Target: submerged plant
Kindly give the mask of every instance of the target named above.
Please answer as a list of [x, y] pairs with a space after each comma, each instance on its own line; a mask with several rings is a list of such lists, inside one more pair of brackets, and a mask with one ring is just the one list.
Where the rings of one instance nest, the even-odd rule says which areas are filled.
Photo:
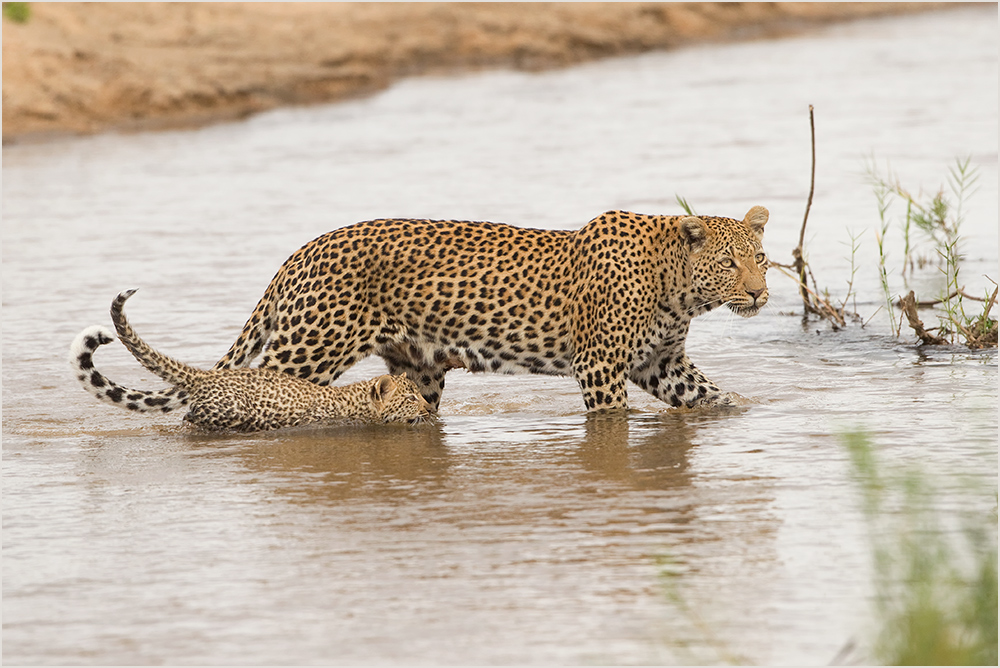
[[[886, 234], [889, 228], [890, 222], [886, 215], [890, 205], [890, 196], [891, 190], [882, 182], [876, 182], [874, 186], [876, 197], [878, 201], [878, 209], [880, 224], [875, 236], [879, 254], [879, 276], [886, 308], [890, 318], [890, 323], [895, 336], [899, 336], [900, 328], [894, 312], [893, 301], [888, 279], [888, 271], [886, 266], [887, 256], [885, 245]], [[909, 245], [907, 228], [907, 254]]]
[[[890, 224], [887, 214], [893, 199], [901, 200], [905, 205], [905, 214], [901, 223], [904, 243], [903, 276], [913, 273], [915, 266], [936, 265], [944, 276], [944, 289], [933, 302], [919, 302], [912, 294], [897, 302], [917, 336], [926, 344], [955, 343], [962, 340], [971, 348], [996, 347], [997, 322], [989, 316], [996, 299], [996, 291], [982, 299], [967, 294], [959, 278], [962, 259], [961, 246], [961, 227], [964, 220], [964, 203], [975, 190], [978, 175], [969, 158], [958, 160], [948, 171], [948, 195], [943, 186], [933, 196], [912, 195], [889, 170], [886, 177], [880, 176], [873, 159], [866, 169], [878, 203], [880, 227], [876, 235], [880, 260], [879, 269], [883, 291], [895, 336], [900, 335], [888, 281], [884, 243]], [[940, 306], [939, 327], [925, 328], [915, 310], [922, 306]], [[914, 258], [914, 245], [911, 235], [913, 230], [920, 231], [933, 247], [933, 255]], [[982, 301], [987, 307], [971, 317], [966, 311], [965, 300]]]
[[886, 665], [997, 665], [997, 523], [996, 506], [991, 514], [967, 516], [962, 532], [949, 532], [933, 503], [935, 496], [932, 484], [919, 470], [887, 473], [877, 458], [869, 436], [856, 431], [843, 437], [863, 499], [862, 507], [869, 526], [873, 557], [878, 628], [873, 647], [874, 657]]
[[860, 248], [860, 234], [856, 235], [849, 230], [851, 254], [849, 259], [850, 265], [850, 272], [845, 295], [840, 305], [840, 311], [843, 313], [848, 313], [847, 308], [848, 301], [852, 301], [852, 309], [851, 313], [856, 314], [856, 294], [854, 290], [854, 283], [857, 271], [857, 264], [856, 260], [857, 254]]

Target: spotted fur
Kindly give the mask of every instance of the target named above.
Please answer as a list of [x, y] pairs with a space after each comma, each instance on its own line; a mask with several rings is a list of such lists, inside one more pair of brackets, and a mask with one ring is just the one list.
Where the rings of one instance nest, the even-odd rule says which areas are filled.
[[120, 340], [145, 367], [173, 386], [163, 390], [136, 390], [123, 387], [107, 378], [94, 367], [93, 354], [100, 346], [115, 341], [114, 333], [101, 326], [91, 326], [78, 335], [71, 346], [70, 362], [81, 385], [100, 400], [135, 411], [165, 413], [187, 407], [186, 421], [207, 429], [249, 432], [308, 424], [350, 420], [377, 422], [420, 422], [429, 419], [433, 411], [420, 394], [415, 384], [404, 376], [387, 375], [341, 387], [325, 387], [268, 369], [201, 370], [181, 363], [150, 348], [132, 329], [123, 312], [124, 302], [133, 294], [133, 290], [120, 294], [113, 302], [111, 312]]
[[483, 372], [571, 375], [578, 381], [587, 410], [627, 409], [627, 379], [672, 406], [730, 403], [738, 396], [723, 392], [688, 359], [684, 346], [691, 319], [724, 303], [740, 316], [753, 317], [767, 301], [766, 258], [760, 245], [769, 212], [757, 205], [741, 220], [717, 217], [652, 216], [619, 211], [602, 214], [577, 231], [535, 230], [485, 222], [388, 219], [363, 222], [327, 233], [297, 250], [278, 271], [234, 344], [215, 369], [246, 367], [263, 351], [261, 366], [326, 385], [356, 362], [374, 353], [384, 358], [391, 374], [406, 373], [432, 406], [438, 406], [447, 370], [457, 368]]

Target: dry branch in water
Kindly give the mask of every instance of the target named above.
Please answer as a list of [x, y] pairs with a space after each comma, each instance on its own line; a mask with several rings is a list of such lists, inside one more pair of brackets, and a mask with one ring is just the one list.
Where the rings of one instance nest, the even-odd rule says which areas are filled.
[[810, 188], [803, 221], [800, 231], [798, 246], [792, 251], [795, 271], [798, 277], [800, 295], [802, 299], [805, 312], [818, 313], [810, 300], [806, 279], [806, 265], [803, 254], [804, 239], [806, 226], [813, 198], [815, 186], [815, 172], [816, 162], [815, 139], [814, 110], [813, 106], [809, 104], [809, 111], [811, 138], [811, 146], [812, 152]]
[[[999, 290], [995, 289], [991, 297], [987, 300], [979, 300], [986, 302], [984, 313], [980, 318], [969, 323], [965, 324], [953, 320], [952, 323], [964, 337], [966, 346], [974, 350], [997, 347], [998, 341], [997, 321], [989, 318], [988, 315], [996, 302]], [[906, 317], [909, 325], [923, 345], [945, 345], [949, 343], [947, 339], [930, 333], [925, 327], [916, 310], [924, 304], [916, 301], [914, 290], [898, 301], [898, 306]]]
[[[809, 105], [810, 132], [811, 138], [811, 168], [810, 187], [797, 247], [792, 252], [794, 260], [793, 265], [785, 265], [771, 261], [770, 266], [777, 267], [785, 274], [797, 281], [804, 311], [804, 317], [811, 313], [831, 322], [835, 330], [846, 325], [847, 316], [857, 314], [848, 314], [843, 304], [839, 306], [834, 305], [827, 296], [821, 295], [820, 290], [805, 258], [804, 244], [806, 228], [815, 190], [816, 154], [814, 112], [814, 107]], [[811, 277], [814, 289], [809, 289], [808, 282]], [[786, 270], [795, 271], [793, 275]]]
[[917, 304], [914, 291], [911, 290], [908, 295], [900, 299], [899, 304], [902, 311], [905, 315], [909, 325], [921, 342], [926, 345], [944, 345], [948, 343], [946, 339], [932, 334], [927, 331], [923, 323], [917, 313]]
[[[916, 308], [930, 308], [946, 302], [959, 296], [973, 301], [986, 302], [987, 299], [968, 294], [964, 290], [956, 290], [946, 297], [929, 300], [916, 301]], [[902, 296], [894, 304], [899, 308], [903, 308], [902, 300]]]

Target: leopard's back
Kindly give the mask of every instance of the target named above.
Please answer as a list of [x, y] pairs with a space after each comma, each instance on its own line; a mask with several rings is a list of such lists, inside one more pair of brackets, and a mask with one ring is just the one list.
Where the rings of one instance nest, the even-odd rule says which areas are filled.
[[371, 354], [379, 354], [389, 363], [390, 373], [405, 373], [415, 379], [445, 367], [511, 373], [524, 372], [566, 374], [569, 367], [567, 295], [573, 282], [572, 231], [538, 230], [485, 222], [388, 219], [364, 222], [330, 232], [305, 245], [283, 264], [237, 341], [215, 368], [249, 364], [254, 350], [262, 348], [261, 337], [269, 339], [260, 367], [282, 370], [326, 385], [354, 363]]

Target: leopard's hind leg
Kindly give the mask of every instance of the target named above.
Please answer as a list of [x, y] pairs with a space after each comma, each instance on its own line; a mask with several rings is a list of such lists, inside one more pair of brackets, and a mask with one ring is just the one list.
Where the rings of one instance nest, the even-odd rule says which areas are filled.
[[261, 359], [260, 368], [272, 369], [325, 386], [338, 378], [350, 367], [373, 354], [380, 343], [394, 336], [379, 325], [365, 304], [356, 301], [332, 312], [328, 310], [322, 313], [308, 312], [303, 316], [282, 314], [279, 318], [277, 328]]
[[268, 287], [241, 331], [237, 339], [226, 354], [214, 365], [213, 369], [225, 369], [249, 367], [252, 361], [262, 352], [269, 341], [276, 327], [276, 321], [275, 314], [279, 297], [278, 291], [280, 272]]

